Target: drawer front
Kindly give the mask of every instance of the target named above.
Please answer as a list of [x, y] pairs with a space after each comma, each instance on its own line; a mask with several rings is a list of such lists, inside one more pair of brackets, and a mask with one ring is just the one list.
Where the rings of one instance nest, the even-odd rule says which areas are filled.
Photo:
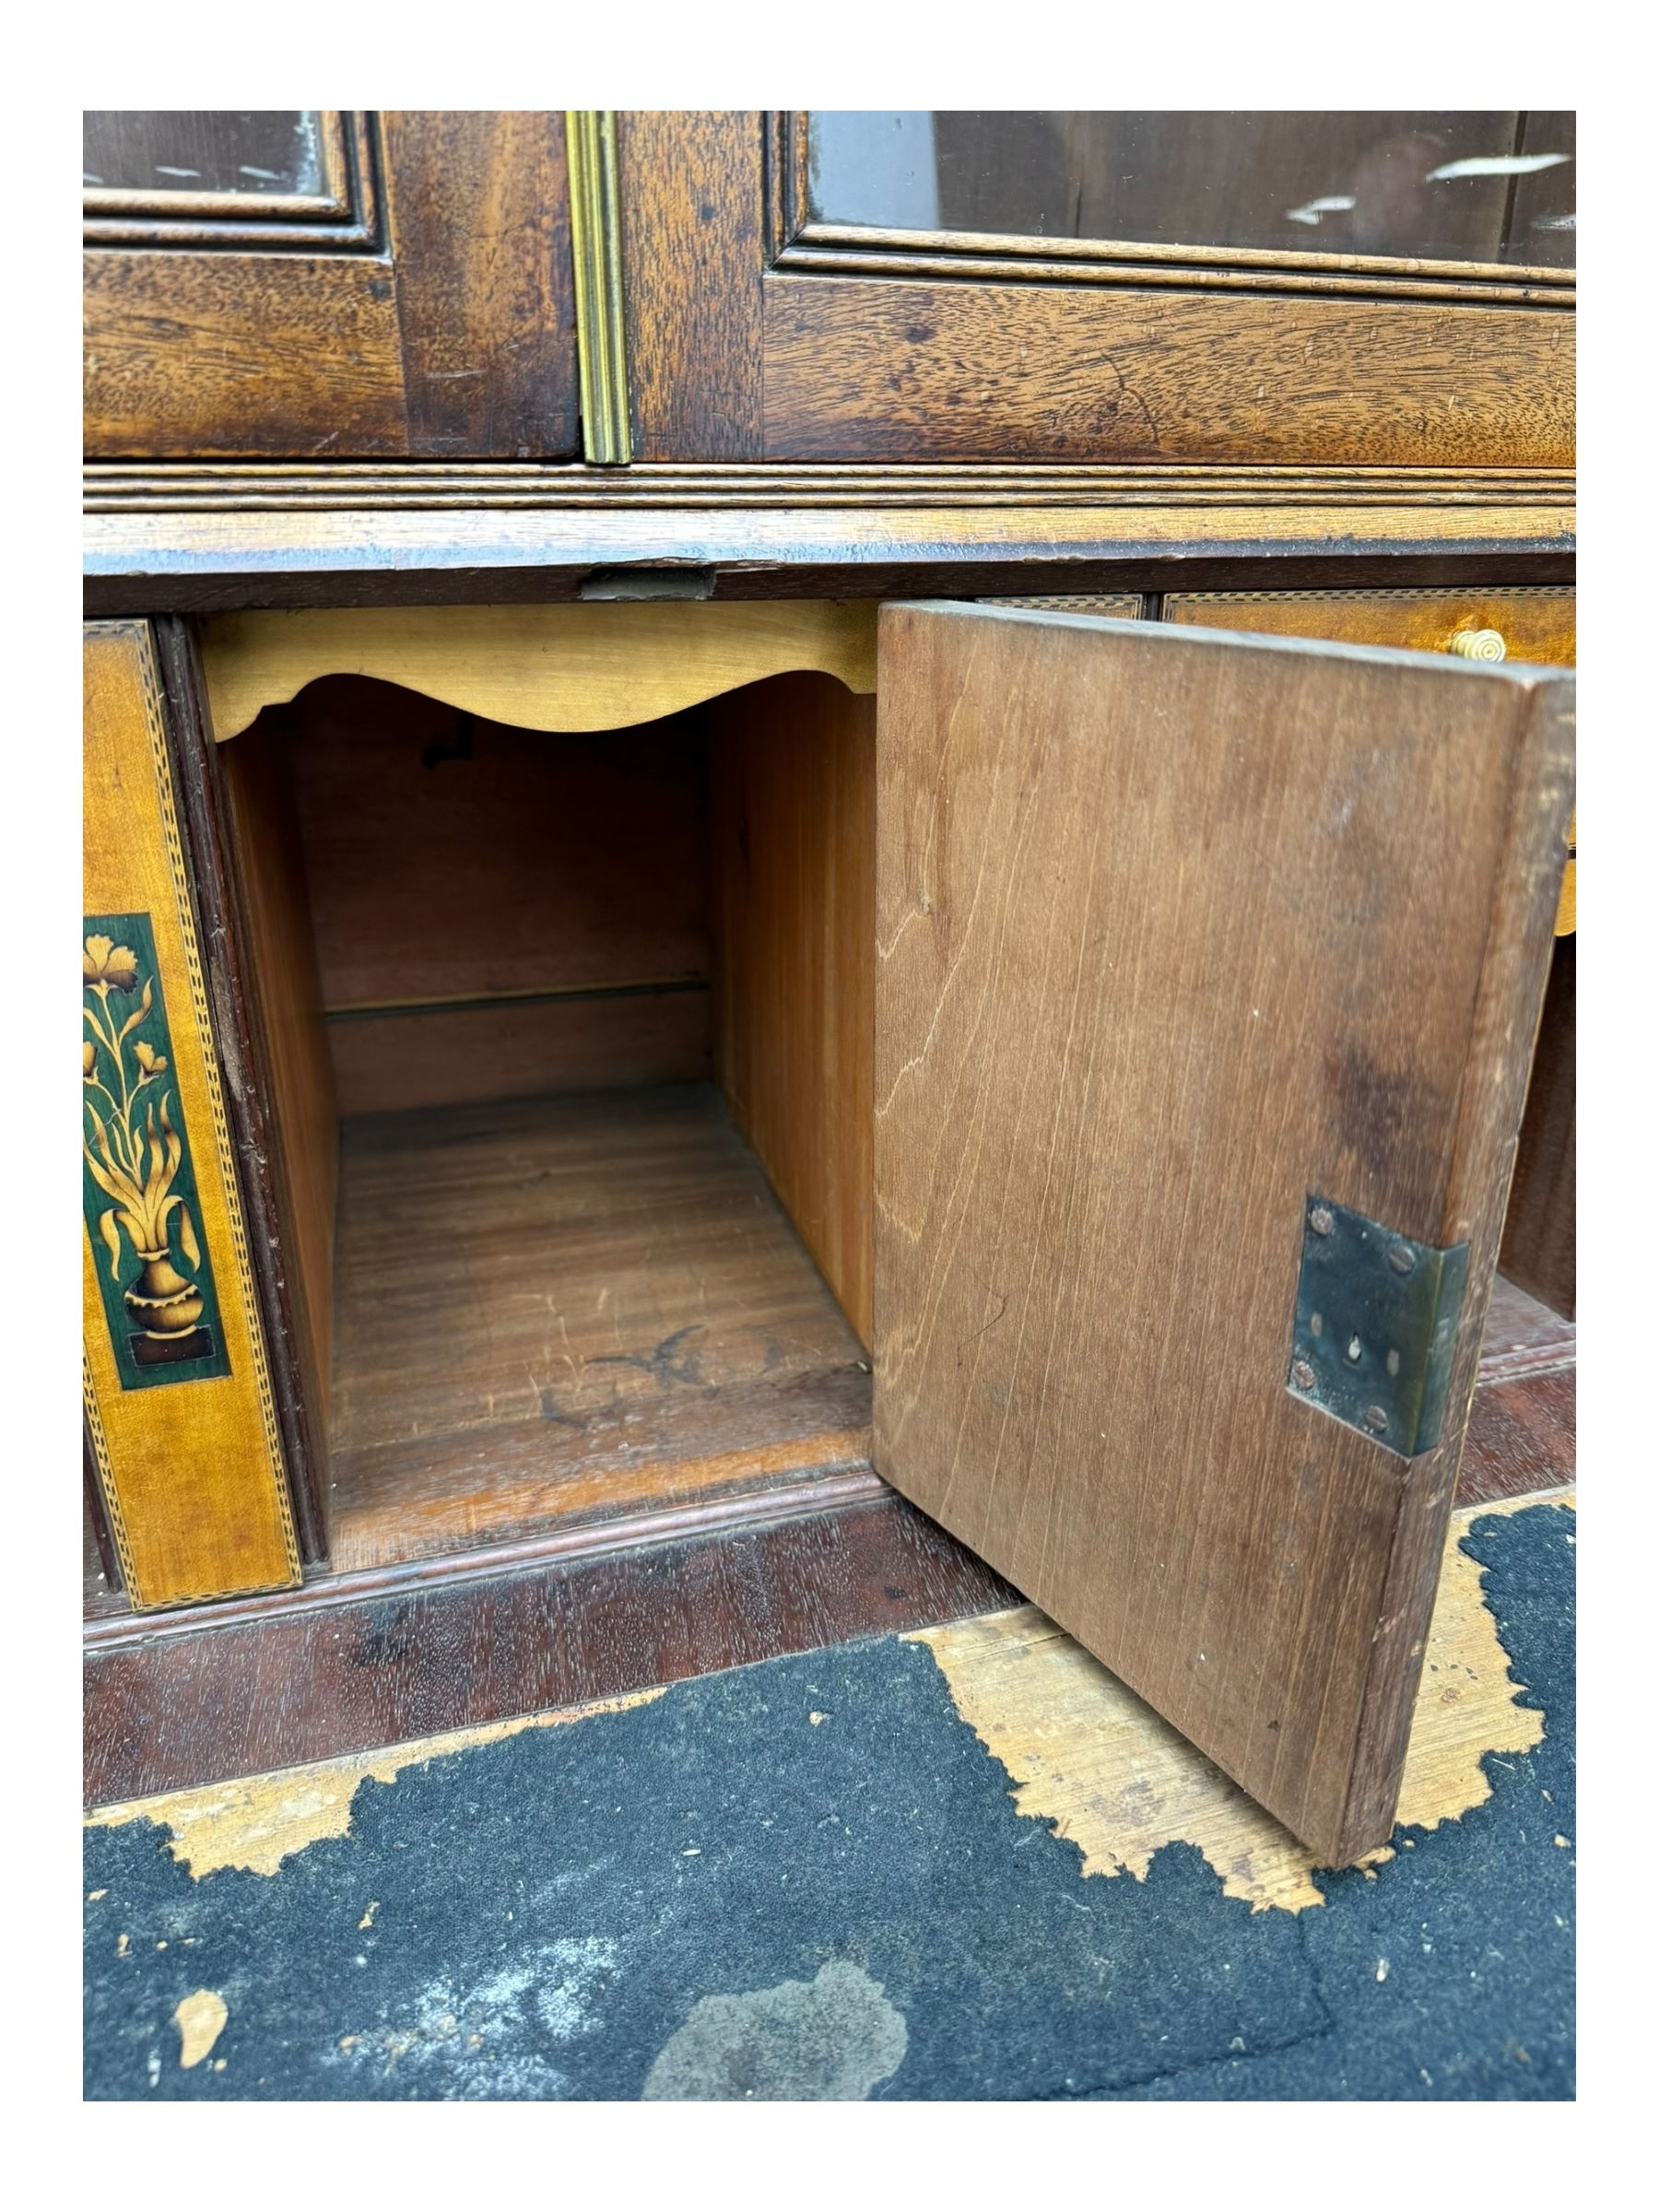
[[1178, 593], [1165, 595], [1163, 619], [1192, 625], [1438, 652], [1452, 651], [1453, 638], [1469, 632], [1496, 631], [1503, 638], [1507, 660], [1555, 665], [1575, 665], [1575, 592], [1570, 587], [1497, 587], [1488, 590], [1397, 589], [1365, 591]]
[[[1205, 627], [1440, 652], [1452, 652], [1453, 639], [1473, 632], [1496, 632], [1503, 641], [1506, 660], [1557, 665], [1576, 665], [1575, 592], [1571, 587], [1497, 587], [1488, 590], [1404, 589], [1345, 592], [1179, 593], [1164, 596], [1163, 619]], [[1557, 935], [1571, 935], [1576, 927], [1576, 820], [1574, 817], [1556, 924]]]

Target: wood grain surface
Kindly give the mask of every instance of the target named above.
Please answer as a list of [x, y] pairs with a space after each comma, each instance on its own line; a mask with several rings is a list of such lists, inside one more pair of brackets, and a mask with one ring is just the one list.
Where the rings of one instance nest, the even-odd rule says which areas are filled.
[[1461, 1504], [1527, 1496], [1571, 1482], [1576, 1469], [1576, 1366], [1570, 1360], [1556, 1368], [1492, 1381], [1480, 1386], [1473, 1400], [1457, 1495]]
[[[1493, 629], [1505, 639], [1508, 661], [1562, 666], [1576, 664], [1576, 596], [1571, 587], [1475, 587], [1453, 591], [1385, 589], [1365, 592], [1169, 593], [1162, 601], [1162, 619], [1179, 624], [1444, 652], [1461, 630]], [[1575, 1087], [1572, 968], [1558, 959], [1542, 1018], [1504, 1241], [1505, 1271], [1571, 1315], [1575, 1300]], [[1576, 928], [1576, 859], [1570, 854], [1564, 863], [1555, 923], [1556, 935], [1570, 936]], [[1575, 818], [1567, 835], [1575, 841]]]
[[[1347, 1862], [1387, 1834], [1490, 1284], [1549, 943], [1553, 856], [1571, 800], [1571, 678], [1529, 670], [1011, 611], [889, 606], [882, 612], [877, 827], [876, 1465], [989, 1560], [1333, 1864]], [[1285, 1380], [1307, 1194], [1315, 1191], [1432, 1245], [1471, 1242], [1470, 1272], [1441, 1448], [1407, 1463], [1289, 1394]]]
[[563, 112], [533, 111], [389, 112], [382, 118], [392, 263], [396, 293], [409, 453], [512, 456], [573, 453], [579, 445], [574, 305]]
[[223, 741], [248, 726], [264, 705], [287, 701], [320, 676], [356, 675], [392, 682], [483, 718], [521, 728], [570, 734], [615, 729], [661, 718], [736, 686], [793, 668], [822, 668], [861, 692], [874, 690], [874, 610], [866, 606], [800, 600], [784, 605], [585, 604], [571, 606], [313, 610], [295, 614], [251, 612], [223, 617], [203, 626], [203, 658], [216, 732]]
[[281, 714], [317, 943], [324, 1006], [331, 1011], [476, 1000], [651, 982], [704, 982], [708, 972], [705, 751], [694, 723], [681, 718], [626, 730], [564, 735], [506, 726], [379, 680], [343, 677], [320, 682]]
[[83, 1319], [87, 1421], [125, 1586], [135, 1607], [153, 1607], [299, 1582], [300, 1559], [190, 884], [185, 876], [156, 647], [147, 625], [89, 625], [84, 632], [83, 873], [87, 912], [147, 916], [171, 1041], [169, 1077], [194, 1180], [199, 1243], [211, 1265], [229, 1371], [139, 1389], [124, 1388], [95, 1269], [110, 1265], [110, 1254], [83, 1241]]
[[756, 460], [761, 453], [761, 276], [765, 258], [762, 118], [758, 112], [632, 112], [618, 116], [629, 366], [637, 460]]
[[867, 1457], [870, 1378], [861, 1348], [712, 1088], [694, 1086], [394, 1115], [346, 1124], [341, 1171], [334, 1394], [335, 1568], [344, 1571], [525, 1537], [540, 1529], [775, 1485], [810, 1470], [859, 1465]]
[[1508, 661], [1571, 667], [1576, 662], [1576, 595], [1572, 587], [1509, 587], [1472, 584], [1454, 590], [1379, 588], [1371, 591], [1287, 592], [1270, 590], [1222, 593], [1169, 592], [1162, 600], [1162, 619], [1177, 624], [1438, 652], [1450, 652], [1453, 637], [1463, 631], [1495, 629], [1505, 638]]
[[[288, 1171], [329, 1176], [328, 1160], [292, 1162], [270, 1109], [275, 1093], [255, 955], [249, 942], [248, 912], [262, 899], [288, 908], [280, 926], [289, 932], [305, 929], [302, 887], [289, 875], [292, 853], [280, 823], [260, 827], [258, 865], [274, 877], [256, 895], [244, 884], [235, 830], [235, 802], [220, 773], [220, 750], [213, 740], [194, 637], [188, 623], [175, 616], [154, 624], [180, 808], [181, 840], [202, 939], [206, 982], [225, 1076], [224, 1096], [247, 1229], [250, 1262], [264, 1327], [266, 1356], [301, 1556], [308, 1564], [326, 1557], [327, 1460], [317, 1428], [317, 1392], [311, 1379], [312, 1349], [322, 1335], [307, 1309], [300, 1233]], [[306, 1027], [304, 970], [272, 985], [286, 1018]], [[313, 1207], [310, 1225], [332, 1235], [332, 1223]], [[282, 955], [304, 956], [290, 935]], [[308, 1078], [299, 1077], [299, 1096], [310, 1102]]]
[[883, 281], [770, 274], [763, 286], [766, 460], [1151, 460], [1362, 465], [1571, 466], [1573, 455], [1572, 315], [1527, 308], [1017, 284]]
[[1035, 490], [1028, 504], [810, 504], [791, 512], [723, 500], [697, 512], [627, 500], [523, 512], [447, 506], [435, 512], [358, 509], [94, 512], [84, 522], [83, 594], [88, 613], [434, 606], [574, 603], [595, 567], [711, 568], [716, 602], [1232, 587], [1257, 584], [1265, 556], [1280, 587], [1571, 581], [1576, 544], [1574, 509], [1556, 497], [1502, 496], [1438, 504], [1404, 490], [1396, 500], [1182, 500], [1174, 485], [1162, 500], [1047, 506]]
[[1556, 946], [1532, 1072], [1504, 1233], [1502, 1265], [1516, 1282], [1567, 1317], [1576, 1315], [1576, 937], [1560, 935]]
[[385, 261], [364, 255], [102, 249], [83, 254], [83, 401], [87, 451], [96, 454], [234, 455], [264, 451], [309, 456], [344, 450], [365, 455], [396, 455], [407, 451], [403, 365], [393, 272]]
[[676, 986], [582, 990], [537, 996], [510, 997], [331, 1020], [325, 1035], [343, 1113], [357, 1116], [574, 1092], [706, 1080], [713, 1071], [710, 989], [701, 982], [688, 989]]
[[719, 1080], [736, 1121], [864, 1345], [871, 1343], [875, 868], [875, 702], [820, 675], [783, 676], [712, 703], [702, 712], [711, 740], [715, 1053]]
[[306, 250], [258, 225], [220, 225], [207, 248], [160, 227], [144, 246], [99, 245], [83, 254], [84, 390], [86, 449], [96, 455], [290, 456], [568, 455], [577, 449], [576, 363], [562, 113], [517, 112], [389, 112], [354, 124], [377, 142], [381, 210], [352, 225], [309, 227]]
[[88, 1658], [86, 1703], [85, 1802], [100, 1803], [390, 1744], [435, 1730], [522, 1715], [871, 1634], [908, 1630], [1012, 1603], [1009, 1587], [927, 1519], [888, 1494], [835, 1511], [799, 1512], [734, 1531], [586, 1559], [539, 1562], [509, 1574], [387, 1590], [322, 1589], [286, 1611], [254, 1610], [218, 1627], [109, 1647]]
[[[248, 1014], [279, 1237], [292, 1251], [283, 1273], [293, 1312], [309, 1453], [325, 1470], [332, 1346], [334, 1247], [338, 1156], [338, 1100], [323, 1018], [323, 992], [300, 827], [279, 726], [260, 725], [233, 747], [213, 748], [220, 776], [236, 889], [240, 988]], [[327, 1484], [314, 1478], [320, 1551], [326, 1546]]]

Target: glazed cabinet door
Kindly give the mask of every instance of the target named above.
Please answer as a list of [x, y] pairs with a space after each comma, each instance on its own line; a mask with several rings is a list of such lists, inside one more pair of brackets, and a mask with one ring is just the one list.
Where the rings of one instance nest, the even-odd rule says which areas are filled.
[[1332, 1865], [1349, 1862], [1389, 1834], [1492, 1277], [1547, 959], [1572, 783], [1572, 677], [1412, 653], [1014, 610], [897, 605], [883, 609], [879, 641], [876, 1073], [875, 1452], [879, 1472], [1008, 1577]]
[[554, 457], [578, 451], [578, 397], [565, 120], [559, 112], [89, 112], [84, 119], [84, 340], [87, 452], [94, 457], [245, 458]]
[[634, 112], [619, 118], [631, 384], [640, 458], [944, 465], [995, 463], [1359, 470], [1373, 489], [1401, 468], [1556, 470], [1571, 467], [1576, 132], [1571, 113], [1535, 112]]

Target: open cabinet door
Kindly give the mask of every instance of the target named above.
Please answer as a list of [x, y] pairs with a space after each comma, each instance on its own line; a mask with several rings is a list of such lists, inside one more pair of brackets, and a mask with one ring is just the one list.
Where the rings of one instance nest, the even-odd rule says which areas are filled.
[[879, 635], [875, 1353], [875, 1462], [885, 1477], [994, 1564], [1330, 1864], [1347, 1864], [1389, 1834], [1465, 1425], [1547, 970], [1571, 795], [1573, 679], [1553, 671], [1206, 630], [942, 605], [884, 607]]

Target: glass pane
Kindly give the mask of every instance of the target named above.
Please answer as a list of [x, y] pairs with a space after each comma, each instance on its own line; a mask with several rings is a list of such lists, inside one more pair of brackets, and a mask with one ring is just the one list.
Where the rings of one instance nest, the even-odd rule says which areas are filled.
[[324, 189], [320, 140], [321, 112], [85, 112], [83, 118], [83, 183], [87, 188], [156, 193], [173, 192], [319, 196]]
[[1206, 247], [1216, 246], [1572, 266], [1574, 260], [1573, 113], [813, 112], [808, 131], [810, 214], [834, 224]]

